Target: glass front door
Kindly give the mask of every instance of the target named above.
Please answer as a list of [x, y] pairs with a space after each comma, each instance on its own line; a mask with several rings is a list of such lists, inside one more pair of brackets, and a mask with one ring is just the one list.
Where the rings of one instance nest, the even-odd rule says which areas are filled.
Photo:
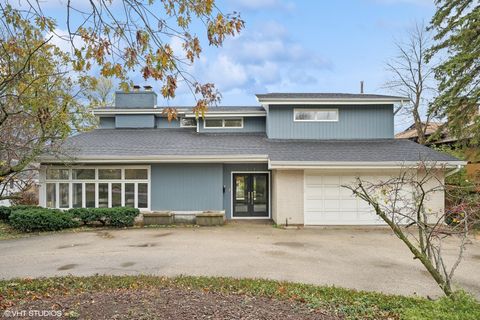
[[268, 173], [233, 173], [233, 217], [255, 217], [262, 218], [269, 217], [269, 189]]

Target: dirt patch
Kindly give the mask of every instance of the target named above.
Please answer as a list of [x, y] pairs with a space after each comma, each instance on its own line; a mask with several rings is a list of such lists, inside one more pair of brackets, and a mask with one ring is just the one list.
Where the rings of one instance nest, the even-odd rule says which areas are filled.
[[480, 255], [472, 255], [472, 259], [479, 260], [480, 260]]
[[146, 290], [119, 290], [103, 292], [88, 293], [70, 296], [56, 296], [34, 301], [23, 301], [10, 310], [49, 310], [53, 309], [60, 310], [64, 316], [82, 319], [220, 319], [310, 319], [331, 320], [340, 318], [325, 313], [317, 309], [311, 309], [305, 304], [293, 301], [283, 301], [261, 297], [253, 297], [235, 294], [222, 294], [213, 292], [172, 288], [157, 288]]
[[122, 263], [121, 266], [124, 267], [130, 267], [136, 264], [135, 262], [124, 262], [126, 263]]
[[298, 242], [277, 242], [273, 244], [277, 246], [282, 246], [295, 248], [304, 247], [305, 245], [304, 243]]
[[64, 265], [56, 269], [59, 271], [69, 270], [74, 268], [79, 265], [77, 264], [68, 264]]
[[156, 234], [152, 236], [158, 238], [160, 237], [163, 237], [171, 235], [173, 233], [162, 233], [160, 234]]
[[152, 243], [145, 243], [143, 244], [129, 245], [129, 247], [136, 247], [141, 248], [150, 247], [154, 247], [158, 244]]
[[105, 239], [111, 239], [115, 237], [109, 232], [107, 231], [99, 231], [98, 233], [97, 231], [97, 236], [98, 236]]
[[63, 249], [77, 247], [83, 246], [87, 246], [89, 244], [83, 243], [78, 243], [80, 244], [76, 244], [62, 245], [57, 247], [57, 249]]

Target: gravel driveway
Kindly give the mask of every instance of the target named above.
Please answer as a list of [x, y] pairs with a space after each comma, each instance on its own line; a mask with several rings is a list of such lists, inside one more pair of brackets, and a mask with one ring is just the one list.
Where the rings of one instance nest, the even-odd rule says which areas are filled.
[[[269, 225], [233, 223], [223, 227], [181, 228], [118, 230], [91, 232], [67, 233], [0, 241], [0, 278], [35, 277], [73, 274], [78, 275], [109, 274], [148, 274], [172, 276], [181, 274], [194, 275], [265, 278], [323, 285], [332, 285], [356, 289], [408, 295], [438, 296], [442, 293], [428, 276], [418, 261], [412, 259], [411, 255], [401, 242], [387, 229], [369, 228], [309, 228], [294, 230], [277, 229]], [[456, 279], [461, 286], [480, 297], [480, 274], [478, 270], [480, 259], [480, 240], [472, 239], [465, 254], [465, 259], [457, 270]]]

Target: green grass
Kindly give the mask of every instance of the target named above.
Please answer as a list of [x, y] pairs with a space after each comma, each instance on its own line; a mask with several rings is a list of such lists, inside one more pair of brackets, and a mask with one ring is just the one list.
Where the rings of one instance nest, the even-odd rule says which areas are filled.
[[434, 301], [416, 297], [408, 297], [382, 294], [371, 292], [364, 292], [334, 287], [318, 286], [263, 280], [184, 276], [172, 278], [149, 276], [107, 276], [75, 277], [64, 277], [33, 279], [17, 279], [9, 281], [0, 281], [0, 310], [2, 302], [6, 304], [19, 299], [35, 299], [45, 294], [51, 296], [57, 294], [77, 294], [87, 292], [121, 289], [146, 289], [156, 287], [172, 287], [220, 292], [231, 294], [239, 294], [255, 296], [264, 296], [284, 300], [295, 300], [334, 314], [342, 315], [349, 319], [433, 319], [437, 320], [450, 319], [480, 319], [480, 304], [472, 297], [464, 293], [457, 293], [455, 300], [444, 298]]

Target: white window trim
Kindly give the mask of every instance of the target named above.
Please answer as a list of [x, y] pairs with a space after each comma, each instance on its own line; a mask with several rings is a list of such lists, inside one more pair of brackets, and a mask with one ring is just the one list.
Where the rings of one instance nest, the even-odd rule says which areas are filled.
[[[294, 108], [293, 115], [293, 121], [296, 122], [338, 122], [339, 120], [339, 109], [337, 108], [328, 108], [330, 109], [322, 108], [318, 108], [314, 109], [310, 108]], [[332, 111], [336, 112], [337, 116], [336, 119], [330, 120], [316, 120], [318, 119], [308, 120], [296, 119], [296, 113], [299, 112], [308, 112], [308, 111], [312, 112], [323, 111]]]
[[[205, 118], [203, 121], [203, 129], [243, 129], [244, 127], [244, 118], [242, 117], [240, 118], [220, 118], [222, 119], [216, 118]], [[207, 127], [206, 124], [206, 120], [222, 120], [222, 126], [218, 127]], [[226, 127], [225, 124], [225, 120], [240, 120], [241, 122], [241, 126], [239, 127]]]
[[[138, 208], [141, 211], [151, 211], [151, 166], [147, 165], [118, 166], [113, 165], [111, 166], [74, 166], [67, 168], [64, 166], [49, 166], [45, 169], [69, 169], [69, 180], [51, 179], [46, 179], [46, 173], [43, 180], [42, 178], [42, 183], [45, 187], [45, 191], [41, 193], [41, 199], [40, 203], [46, 206], [46, 201], [47, 197], [46, 186], [47, 183], [55, 183], [56, 195], [55, 208], [65, 210], [73, 208], [73, 184], [78, 183], [82, 184], [82, 207], [86, 207], [86, 183], [95, 183], [95, 207], [98, 208], [99, 200], [99, 192], [98, 183], [107, 183], [109, 192], [108, 195], [108, 206], [111, 207], [112, 195], [111, 196], [112, 183], [121, 183], [121, 207], [125, 206], [125, 198], [124, 193], [125, 187], [125, 183], [133, 183], [135, 192], [134, 195], [134, 205], [137, 209], [138, 199], [137, 189], [138, 191], [138, 183], [147, 183], [147, 208]], [[69, 183], [69, 208], [60, 208], [59, 185], [61, 183]], [[95, 179], [86, 179], [82, 180], [78, 179], [72, 179], [72, 169], [95, 169]], [[98, 170], [101, 169], [122, 169], [121, 179], [99, 179]], [[147, 179], [125, 179], [125, 169], [147, 169]]]
[[183, 128], [195, 128], [197, 127], [198, 119], [197, 121], [194, 117], [195, 123], [195, 125], [190, 125], [192, 126], [187, 125], [183, 125], [182, 122], [183, 119], [187, 119], [189, 120], [193, 118], [189, 118], [183, 117], [184, 118], [180, 118], [180, 127]]

